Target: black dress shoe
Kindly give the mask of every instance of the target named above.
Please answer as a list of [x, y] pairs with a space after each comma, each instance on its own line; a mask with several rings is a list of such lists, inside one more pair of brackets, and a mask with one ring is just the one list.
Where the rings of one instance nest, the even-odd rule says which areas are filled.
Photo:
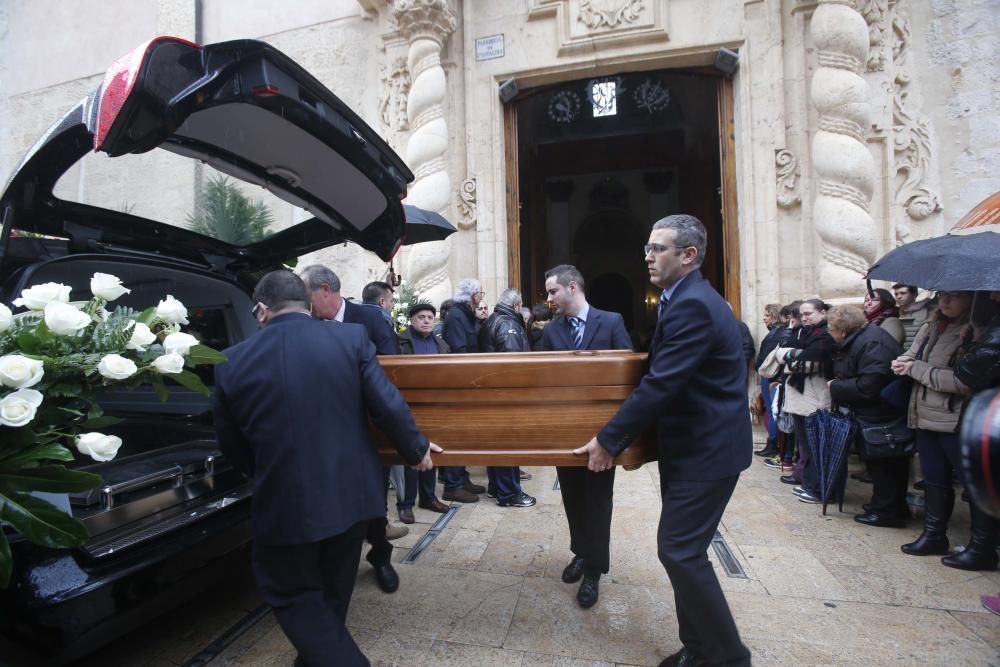
[[585, 609], [592, 607], [598, 601], [600, 574], [584, 574], [583, 578], [576, 597], [580, 606]]
[[399, 579], [398, 575], [389, 561], [382, 563], [372, 563], [374, 570], [377, 582], [381, 590], [386, 593], [393, 593], [399, 588]]
[[708, 667], [710, 663], [700, 659], [695, 656], [686, 648], [682, 648], [681, 650], [663, 660], [658, 667]]
[[869, 511], [863, 514], [854, 515], [854, 521], [866, 525], [878, 527], [904, 527], [906, 523], [905, 518], [881, 514]]
[[574, 583], [582, 578], [583, 572], [583, 559], [575, 555], [568, 565], [564, 569], [562, 576], [563, 582], [569, 584]]
[[782, 483], [789, 484], [793, 484], [797, 485], [801, 483], [801, 480], [797, 479], [794, 475], [784, 475], [779, 478]]

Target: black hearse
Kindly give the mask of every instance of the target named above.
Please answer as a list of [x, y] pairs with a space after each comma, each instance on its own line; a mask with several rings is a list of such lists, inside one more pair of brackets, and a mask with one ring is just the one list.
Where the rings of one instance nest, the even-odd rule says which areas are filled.
[[[28, 152], [11, 177], [0, 199], [3, 225], [0, 241], [0, 300], [9, 304], [27, 286], [52, 281], [73, 286], [73, 300], [89, 299], [89, 277], [98, 271], [117, 275], [133, 292], [115, 302], [142, 309], [171, 294], [187, 306], [192, 324], [186, 328], [206, 344], [220, 350], [254, 333], [249, 293], [260, 274], [304, 253], [350, 240], [389, 260], [403, 239], [404, 216], [400, 201], [413, 174], [379, 136], [314, 77], [268, 44], [246, 40], [204, 46], [160, 36], [118, 60], [107, 73], [102, 85], [55, 123]], [[86, 523], [91, 540], [77, 549], [51, 550], [26, 543], [7, 525], [15, 569], [8, 591], [0, 591], [0, 633], [50, 663], [64, 662], [91, 651], [211, 584], [249, 560], [249, 485], [229, 465], [213, 441], [209, 398], [176, 386], [165, 403], [148, 391], [108, 391], [101, 401], [107, 411], [125, 419], [114, 431], [125, 443], [114, 460], [100, 464], [80, 460], [75, 465], [100, 474], [105, 483], [89, 492], [49, 498]], [[196, 179], [204, 180], [211, 170], [266, 190], [284, 208], [276, 223], [281, 229], [262, 240], [239, 247], [192, 231], [180, 211]], [[119, 197], [131, 176], [145, 176], [143, 183], [114, 201], [96, 202], [103, 189]], [[165, 194], [162, 207], [150, 197]]]

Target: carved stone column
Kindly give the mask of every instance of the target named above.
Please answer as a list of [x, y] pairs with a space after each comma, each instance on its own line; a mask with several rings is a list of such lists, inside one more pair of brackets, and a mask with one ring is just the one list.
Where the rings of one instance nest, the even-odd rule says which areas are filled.
[[862, 278], [877, 252], [878, 237], [869, 208], [875, 184], [876, 167], [865, 141], [871, 121], [870, 89], [861, 75], [869, 57], [869, 31], [864, 18], [849, 0], [820, 0], [811, 21], [810, 33], [818, 54], [818, 66], [811, 81], [811, 97], [818, 119], [812, 141], [812, 162], [817, 184], [812, 216], [821, 244], [816, 260], [818, 265], [817, 291], [824, 297], [855, 297], [863, 290]]
[[[445, 0], [396, 0], [392, 9], [400, 32], [408, 41], [407, 63], [411, 79], [407, 102], [406, 114], [411, 132], [405, 153], [405, 160], [414, 173], [416, 181], [410, 186], [406, 203], [437, 212], [448, 218], [451, 198], [451, 185], [447, 167], [448, 131], [443, 104], [446, 96], [446, 78], [440, 60], [443, 44], [456, 28], [456, 19]], [[422, 295], [436, 304], [452, 296], [452, 283], [446, 269], [451, 249], [451, 239], [445, 241], [424, 243], [406, 248], [401, 256], [402, 273]]]

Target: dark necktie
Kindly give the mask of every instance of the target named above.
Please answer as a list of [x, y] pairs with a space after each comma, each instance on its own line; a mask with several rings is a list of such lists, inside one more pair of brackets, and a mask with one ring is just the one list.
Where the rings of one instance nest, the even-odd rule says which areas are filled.
[[662, 315], [663, 311], [668, 303], [668, 299], [666, 297], [666, 291], [664, 290], [661, 294], [658, 305], [658, 320]]
[[569, 318], [574, 345], [575, 349], [581, 349], [582, 347], [585, 323], [582, 319], [574, 316]]

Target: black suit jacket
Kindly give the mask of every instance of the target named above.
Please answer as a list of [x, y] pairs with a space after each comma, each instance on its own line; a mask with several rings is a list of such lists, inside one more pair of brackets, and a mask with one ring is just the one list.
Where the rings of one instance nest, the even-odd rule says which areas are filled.
[[663, 310], [656, 325], [649, 355], [649, 370], [616, 414], [598, 435], [598, 440], [611, 454], [618, 454], [652, 424], [656, 424], [661, 478], [668, 480], [716, 480], [736, 475], [751, 465], [752, 437], [747, 394], [747, 365], [737, 320], [724, 300], [704, 279], [698, 270], [685, 277]]
[[359, 521], [385, 516], [385, 494], [382, 472], [369, 427], [369, 416], [384, 431], [408, 465], [418, 463], [425, 454], [429, 442], [416, 426], [409, 409], [398, 390], [386, 378], [363, 326], [321, 321], [299, 313], [276, 316], [266, 328], [225, 351], [228, 361], [216, 367], [214, 400], [215, 428], [223, 454], [251, 477], [254, 495], [252, 517], [255, 540], [268, 545], [308, 544], [342, 533]]
[[[617, 313], [597, 309], [590, 305], [581, 349], [596, 350], [633, 350], [632, 342], [625, 328], [622, 316]], [[572, 330], [567, 317], [558, 316], [543, 328], [541, 340], [535, 351], [562, 351], [575, 349], [572, 334]]]
[[378, 306], [358, 304], [345, 300], [344, 323], [360, 324], [364, 326], [370, 339], [374, 344], [379, 355], [396, 355], [400, 354], [398, 339], [391, 325], [379, 311]]

